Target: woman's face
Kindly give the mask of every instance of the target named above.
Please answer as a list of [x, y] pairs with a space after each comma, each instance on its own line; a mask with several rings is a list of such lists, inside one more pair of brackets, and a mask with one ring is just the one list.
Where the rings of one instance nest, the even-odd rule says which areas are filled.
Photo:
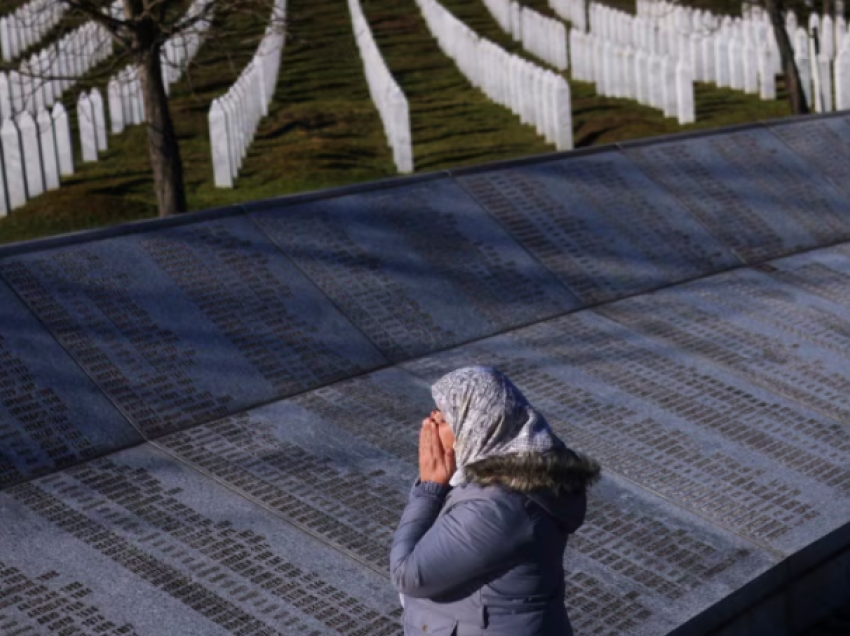
[[441, 411], [437, 409], [431, 412], [431, 417], [437, 425], [438, 433], [444, 450], [452, 449], [454, 444], [454, 436], [449, 425], [446, 421]]

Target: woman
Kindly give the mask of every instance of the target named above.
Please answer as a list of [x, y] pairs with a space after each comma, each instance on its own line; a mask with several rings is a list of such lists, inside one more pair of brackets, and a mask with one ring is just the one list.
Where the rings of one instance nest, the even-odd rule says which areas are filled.
[[569, 636], [573, 633], [565, 610], [563, 556], [568, 536], [583, 524], [586, 508], [585, 489], [599, 478], [599, 465], [567, 448], [511, 382], [497, 370], [487, 367], [468, 367], [447, 374], [431, 388], [437, 410], [424, 420], [420, 436], [420, 473], [395, 534], [390, 559], [393, 584], [402, 597], [404, 636]]

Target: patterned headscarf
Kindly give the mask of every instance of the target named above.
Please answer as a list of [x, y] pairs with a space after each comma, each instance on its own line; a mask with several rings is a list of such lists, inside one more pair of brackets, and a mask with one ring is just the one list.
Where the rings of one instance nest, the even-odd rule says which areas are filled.
[[432, 397], [450, 427], [455, 439], [454, 446], [457, 469], [449, 484], [455, 486], [466, 483], [463, 467], [486, 458], [528, 452], [547, 453], [565, 446], [550, 428], [547, 422], [528, 402], [510, 380], [493, 367], [476, 366], [458, 369], [444, 376], [432, 386]]

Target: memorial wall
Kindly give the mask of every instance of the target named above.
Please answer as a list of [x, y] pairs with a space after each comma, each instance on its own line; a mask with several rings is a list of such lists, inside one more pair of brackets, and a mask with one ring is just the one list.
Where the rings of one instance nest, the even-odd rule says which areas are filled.
[[391, 538], [418, 473], [418, 428], [431, 406], [430, 383], [459, 365], [491, 364], [509, 374], [568, 445], [601, 461], [605, 478], [591, 492], [587, 523], [570, 540], [565, 559], [568, 607], [578, 636], [793, 635], [850, 594], [850, 242], [850, 119], [846, 115], [787, 121], [549, 156], [260, 202], [227, 210], [0, 248], [0, 634], [400, 636], [402, 609], [388, 577]]

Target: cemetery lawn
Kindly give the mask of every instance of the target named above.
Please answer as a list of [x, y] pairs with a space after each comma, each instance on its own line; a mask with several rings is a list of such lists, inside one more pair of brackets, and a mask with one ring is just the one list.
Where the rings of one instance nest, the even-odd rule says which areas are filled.
[[[219, 38], [200, 47], [196, 66], [171, 88], [171, 107], [180, 142], [191, 211], [395, 176], [395, 170], [379, 116], [368, 94], [345, 0], [289, 0], [290, 31], [283, 53], [280, 76], [269, 116], [263, 119], [232, 191], [213, 187], [207, 117], [210, 101], [226, 92], [255, 51], [238, 41]], [[423, 172], [555, 151], [532, 128], [470, 86], [449, 58], [441, 54], [413, 0], [361, 0], [381, 51], [410, 103], [415, 167]], [[81, 164], [78, 131], [73, 129], [77, 175], [64, 180], [61, 189], [39, 196], [0, 221], [0, 244], [114, 224], [156, 216], [144, 126], [130, 126], [120, 135], [109, 135], [109, 148], [97, 163]], [[571, 81], [575, 145], [579, 147], [782, 117], [790, 114], [780, 80], [777, 101], [767, 102], [739, 92], [696, 83], [697, 123], [682, 127], [659, 112], [628, 100], [600, 97], [589, 83]], [[482, 35], [540, 64], [503, 33], [480, 0], [442, 0], [446, 7]], [[77, 89], [71, 89], [64, 100], [74, 122]], [[544, 0], [521, 0], [530, 7], [552, 16]], [[106, 77], [78, 84], [79, 88], [99, 87], [105, 96]]]

